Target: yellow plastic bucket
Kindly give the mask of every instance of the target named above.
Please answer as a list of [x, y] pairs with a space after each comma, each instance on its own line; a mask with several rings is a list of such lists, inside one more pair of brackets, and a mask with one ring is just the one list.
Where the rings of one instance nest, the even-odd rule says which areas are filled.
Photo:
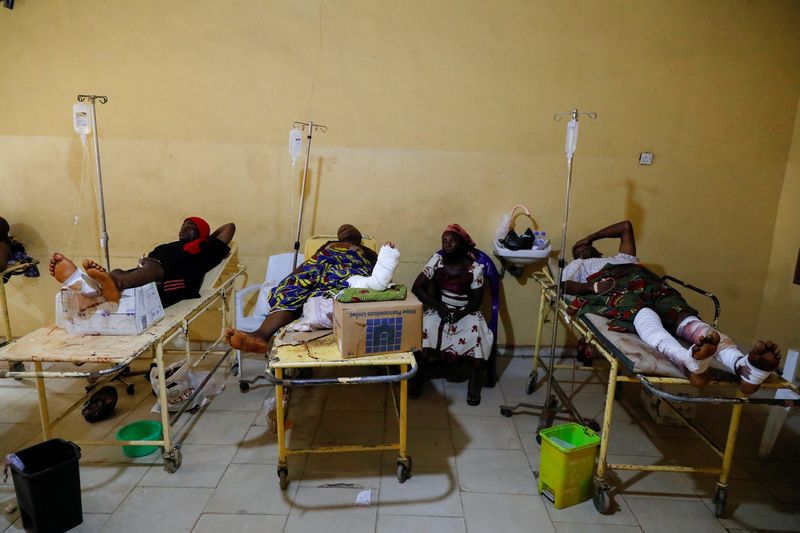
[[579, 424], [571, 423], [546, 429], [540, 432], [541, 439], [540, 472], [538, 484], [539, 493], [544, 495], [553, 502], [556, 508], [561, 509], [588, 500], [591, 496], [593, 475], [600, 438], [594, 431]]

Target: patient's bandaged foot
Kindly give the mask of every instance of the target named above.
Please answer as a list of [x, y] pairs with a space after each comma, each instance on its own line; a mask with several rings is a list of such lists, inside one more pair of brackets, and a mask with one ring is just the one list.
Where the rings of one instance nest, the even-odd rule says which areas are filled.
[[776, 344], [770, 341], [757, 341], [747, 357], [743, 357], [736, 363], [736, 371], [742, 380], [753, 385], [759, 385], [778, 367], [780, 359], [780, 353]]
[[365, 288], [378, 291], [382, 291], [386, 289], [391, 282], [395, 270], [399, 262], [400, 252], [394, 246], [387, 243], [382, 246], [378, 254], [378, 258], [372, 273], [369, 277], [357, 275], [349, 277], [347, 280], [348, 286], [356, 288]]
[[54, 253], [50, 261], [49, 268], [51, 275], [65, 287], [80, 293], [83, 296], [91, 298], [101, 295], [100, 285], [85, 272], [77, 267], [71, 260], [59, 253]]

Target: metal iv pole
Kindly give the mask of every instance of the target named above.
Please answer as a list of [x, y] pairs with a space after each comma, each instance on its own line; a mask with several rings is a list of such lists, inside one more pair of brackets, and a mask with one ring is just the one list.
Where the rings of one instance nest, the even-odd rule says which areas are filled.
[[301, 131], [308, 127], [306, 156], [303, 174], [303, 179], [301, 191], [301, 197], [300, 208], [298, 218], [296, 238], [294, 244], [293, 269], [297, 267], [297, 263], [300, 244], [301, 230], [305, 198], [305, 192], [308, 174], [308, 170], [313, 132], [317, 129], [323, 133], [327, 131], [327, 126], [316, 124], [311, 121], [307, 123], [303, 122], [295, 121], [293, 127], [300, 126]]

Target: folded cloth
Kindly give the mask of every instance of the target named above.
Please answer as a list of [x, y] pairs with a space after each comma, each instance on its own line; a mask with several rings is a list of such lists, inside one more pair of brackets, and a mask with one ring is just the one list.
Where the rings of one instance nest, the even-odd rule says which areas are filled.
[[344, 303], [359, 302], [382, 301], [405, 300], [408, 290], [405, 285], [396, 285], [382, 291], [378, 291], [370, 289], [352, 288], [342, 290], [337, 297], [337, 300]]

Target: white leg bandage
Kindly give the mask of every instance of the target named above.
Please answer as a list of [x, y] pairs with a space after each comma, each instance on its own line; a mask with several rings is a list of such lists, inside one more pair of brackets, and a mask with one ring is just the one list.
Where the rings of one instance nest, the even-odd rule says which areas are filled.
[[377, 262], [373, 270], [372, 275], [368, 277], [356, 275], [347, 279], [348, 286], [356, 288], [365, 288], [380, 291], [385, 290], [391, 282], [395, 270], [399, 262], [400, 253], [398, 249], [383, 244], [379, 252]]
[[75, 272], [64, 282], [63, 287], [65, 287], [80, 293], [82, 295], [91, 298], [99, 296], [101, 293], [100, 286], [97, 281], [90, 277], [82, 269], [77, 268]]
[[660, 318], [652, 309], [644, 308], [637, 312], [633, 322], [637, 333], [644, 342], [664, 354], [677, 365], [686, 367], [692, 373], [699, 374], [705, 372], [709, 365], [711, 357], [701, 360], [693, 359], [691, 349], [684, 348], [663, 326]]

